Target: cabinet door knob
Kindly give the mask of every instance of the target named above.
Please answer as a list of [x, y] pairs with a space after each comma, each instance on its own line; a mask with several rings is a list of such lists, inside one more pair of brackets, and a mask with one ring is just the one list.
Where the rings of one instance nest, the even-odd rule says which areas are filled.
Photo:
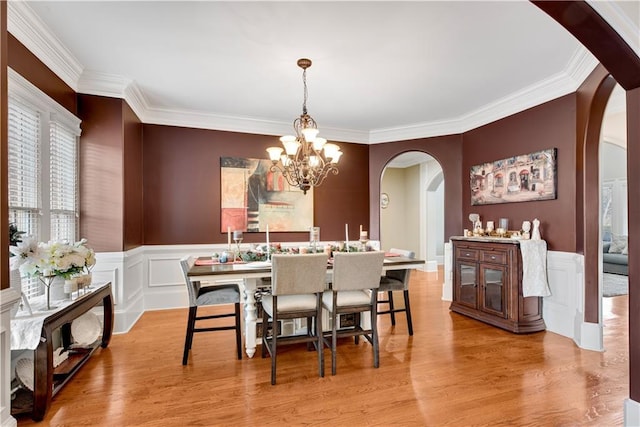
[[470, 256], [470, 253], [466, 253], [465, 256], [468, 256], [466, 257]]
[[497, 258], [495, 256], [491, 256], [491, 259], [494, 260]]

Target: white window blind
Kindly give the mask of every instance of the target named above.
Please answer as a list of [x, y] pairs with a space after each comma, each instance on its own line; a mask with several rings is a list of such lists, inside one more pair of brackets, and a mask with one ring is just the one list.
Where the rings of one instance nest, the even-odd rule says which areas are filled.
[[[78, 228], [78, 137], [80, 133], [80, 120], [9, 67], [8, 146], [9, 177], [8, 181], [9, 199], [9, 221], [15, 223], [18, 229], [38, 241], [61, 240], [76, 241]], [[43, 287], [37, 279], [24, 277], [22, 283], [23, 292], [29, 297], [43, 293]]]
[[78, 166], [77, 145], [76, 136], [58, 123], [52, 122], [50, 128], [50, 201], [51, 223], [51, 239], [75, 241], [77, 232], [77, 197], [78, 183], [77, 178]]
[[19, 230], [24, 231], [27, 235], [40, 236], [41, 190], [40, 185], [41, 179], [40, 150], [40, 113], [13, 100], [9, 103], [8, 132], [9, 145], [8, 149], [9, 171], [9, 215], [10, 221], [16, 224]]
[[[41, 191], [40, 182], [40, 151], [40, 139], [41, 126], [40, 113], [34, 109], [21, 104], [15, 100], [9, 101], [8, 116], [8, 165], [9, 177], [8, 181], [9, 193], [9, 220], [17, 225], [18, 230], [23, 231], [28, 235], [35, 236], [40, 236]], [[41, 285], [37, 279], [31, 278], [23, 278], [22, 288], [28, 299], [42, 293]]]

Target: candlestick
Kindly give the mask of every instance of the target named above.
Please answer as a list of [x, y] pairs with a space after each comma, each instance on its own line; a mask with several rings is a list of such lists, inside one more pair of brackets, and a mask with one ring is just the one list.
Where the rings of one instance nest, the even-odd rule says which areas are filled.
[[345, 239], [346, 251], [349, 252], [349, 244], [348, 229], [348, 225], [346, 222], [345, 227]]

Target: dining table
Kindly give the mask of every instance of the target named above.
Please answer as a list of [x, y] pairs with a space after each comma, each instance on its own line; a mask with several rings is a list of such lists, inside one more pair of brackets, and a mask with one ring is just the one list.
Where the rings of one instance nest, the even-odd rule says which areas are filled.
[[[244, 321], [245, 325], [245, 351], [249, 358], [254, 356], [256, 349], [256, 331], [257, 311], [255, 293], [261, 278], [271, 278], [271, 263], [267, 261], [243, 262], [232, 262], [222, 263], [213, 261], [211, 257], [198, 257], [187, 274], [190, 281], [200, 281], [202, 286], [216, 286], [216, 284], [225, 283], [236, 281], [243, 284]], [[406, 257], [391, 253], [385, 253], [383, 272], [390, 270], [419, 269], [425, 264], [424, 260]], [[331, 275], [332, 265], [332, 259], [328, 259], [327, 268], [327, 274]], [[330, 281], [326, 284], [328, 290]]]

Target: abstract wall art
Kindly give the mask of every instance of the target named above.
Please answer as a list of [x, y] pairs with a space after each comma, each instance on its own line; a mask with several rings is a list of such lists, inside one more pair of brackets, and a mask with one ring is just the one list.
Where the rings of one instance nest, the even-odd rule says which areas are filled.
[[233, 157], [221, 157], [221, 232], [225, 232], [229, 229], [250, 232], [264, 232], [268, 224], [270, 232], [306, 232], [313, 224], [313, 190], [309, 190], [305, 196], [298, 188], [289, 186], [285, 178], [278, 171], [274, 172], [270, 171], [271, 161], [264, 159], [257, 159]]

